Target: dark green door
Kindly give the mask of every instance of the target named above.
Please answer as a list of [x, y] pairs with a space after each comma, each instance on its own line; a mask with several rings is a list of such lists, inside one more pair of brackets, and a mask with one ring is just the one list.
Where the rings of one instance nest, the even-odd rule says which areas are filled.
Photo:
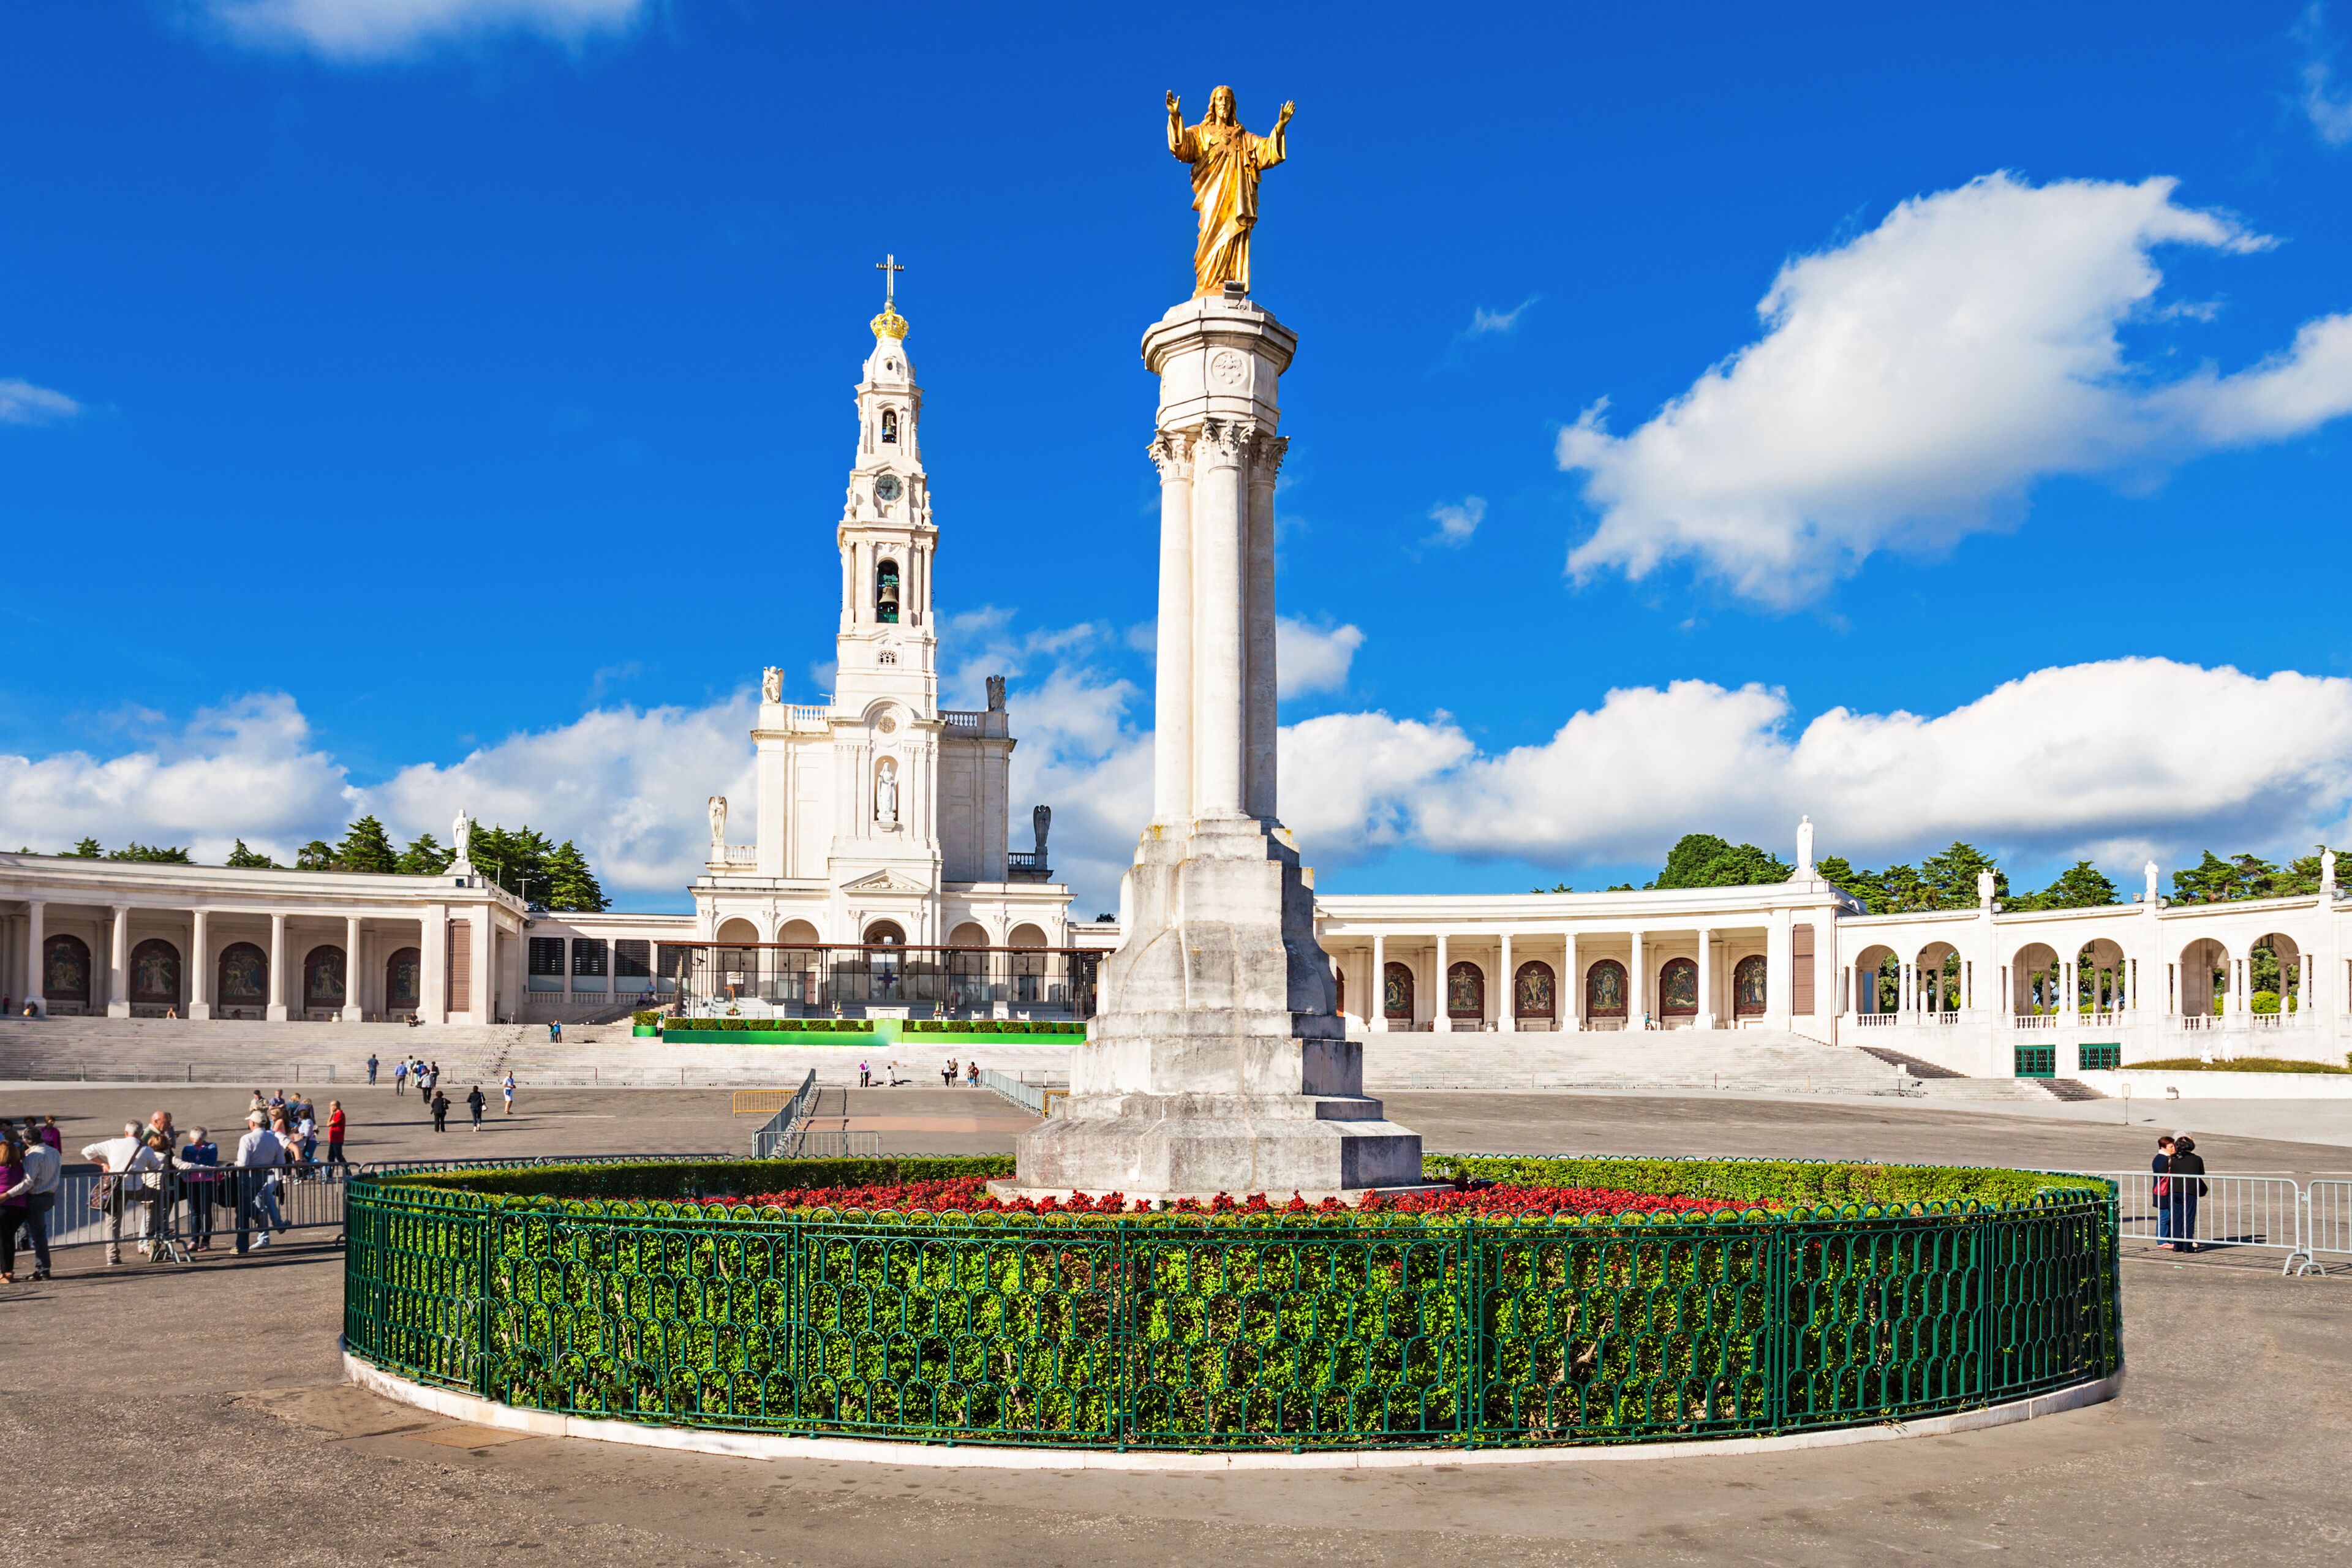
[[2056, 1047], [2053, 1046], [2020, 1046], [2015, 1048], [2015, 1076], [2021, 1079], [2051, 1079], [2056, 1077]]

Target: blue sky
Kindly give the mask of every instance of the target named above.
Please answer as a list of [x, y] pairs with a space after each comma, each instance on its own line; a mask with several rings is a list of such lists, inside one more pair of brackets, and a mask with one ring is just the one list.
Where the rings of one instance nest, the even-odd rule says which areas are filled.
[[445, 828], [454, 805], [580, 837], [632, 904], [677, 906], [709, 793], [742, 787], [747, 689], [774, 662], [803, 701], [822, 694], [837, 592], [832, 540], [880, 255], [898, 255], [938, 509], [952, 700], [1006, 669], [1021, 734], [1015, 819], [1048, 800], [1082, 903], [1107, 909], [1146, 798], [1155, 503], [1140, 330], [1189, 289], [1189, 193], [1160, 142], [1160, 96], [1232, 81], [1253, 127], [1295, 99], [1290, 163], [1266, 175], [1256, 294], [1302, 337], [1285, 390], [1286, 813], [1330, 889], [1467, 890], [1637, 879], [1693, 827], [1786, 847], [1799, 810], [1821, 824], [1822, 850], [1876, 864], [1971, 837], [2032, 884], [2079, 854], [2129, 883], [2139, 859], [2244, 847], [2284, 853], [2343, 830], [2352, 777], [2352, 668], [2340, 607], [2352, 553], [2352, 5], [1842, 7], [1286, 8], [1197, 44], [1148, 16], [1092, 8], [824, 10], [740, 0], [94, 0], [0, 11], [0, 98], [12, 110], [0, 219], [0, 523], [14, 586], [0, 615], [0, 842], [297, 843], [371, 808], [404, 833]]

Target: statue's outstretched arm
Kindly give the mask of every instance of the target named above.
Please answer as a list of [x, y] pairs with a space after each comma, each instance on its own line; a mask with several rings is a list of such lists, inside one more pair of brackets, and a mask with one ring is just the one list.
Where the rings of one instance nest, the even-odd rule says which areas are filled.
[[1283, 162], [1286, 156], [1286, 126], [1294, 113], [1295, 104], [1286, 101], [1270, 132], [1266, 136], [1254, 138], [1256, 165], [1261, 169], [1269, 168]]
[[1176, 159], [1189, 163], [1196, 160], [1197, 151], [1192, 132], [1183, 125], [1180, 101], [1177, 95], [1171, 90], [1167, 93], [1167, 136], [1169, 150]]

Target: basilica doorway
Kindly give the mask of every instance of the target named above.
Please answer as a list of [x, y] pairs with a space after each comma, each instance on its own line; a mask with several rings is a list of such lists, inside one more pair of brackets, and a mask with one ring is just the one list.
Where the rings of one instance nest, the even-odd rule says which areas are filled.
[[1621, 1026], [1626, 1018], [1628, 992], [1625, 965], [1613, 959], [1603, 958], [1595, 963], [1587, 970], [1585, 1016], [1591, 1020], [1612, 1021]]
[[903, 994], [906, 938], [902, 928], [894, 921], [877, 921], [868, 926], [862, 939], [867, 949], [866, 960], [870, 997], [877, 1002], [897, 1001]]
[[1383, 978], [1383, 1016], [1391, 1020], [1401, 1020], [1409, 1025], [1414, 1016], [1414, 984], [1411, 967], [1401, 962], [1391, 961], [1385, 963]]
[[1698, 973], [1696, 961], [1685, 956], [1668, 959], [1661, 968], [1658, 982], [1659, 1013], [1662, 1020], [1687, 1026], [1695, 1022], [1698, 1010]]

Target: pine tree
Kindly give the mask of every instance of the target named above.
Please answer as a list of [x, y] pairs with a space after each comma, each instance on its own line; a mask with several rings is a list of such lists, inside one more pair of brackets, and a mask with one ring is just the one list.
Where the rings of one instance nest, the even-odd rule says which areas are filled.
[[1965, 909], [1979, 905], [1978, 878], [1981, 871], [1991, 870], [1995, 877], [1994, 892], [1995, 900], [2005, 900], [2009, 892], [2007, 878], [1992, 859], [1969, 844], [1957, 840], [1945, 850], [1924, 860], [1919, 872], [1928, 901], [1920, 908]]
[[335, 868], [347, 871], [385, 874], [394, 872], [397, 868], [395, 854], [382, 824], [371, 814], [351, 823], [334, 852]]
[[1671, 849], [1660, 874], [1649, 886], [1653, 889], [1671, 889], [1762, 885], [1787, 881], [1792, 868], [1752, 844], [1734, 845], [1713, 834], [1695, 833], [1685, 835]]
[[108, 852], [104, 858], [112, 861], [158, 863], [193, 864], [189, 851], [184, 847], [167, 847], [145, 845], [133, 840], [126, 847]]
[[2116, 886], [2089, 861], [2084, 859], [2063, 872], [2044, 890], [2020, 898], [2011, 907], [2020, 910], [2055, 910], [2110, 905], [2116, 903]]
[[266, 854], [249, 849], [241, 837], [236, 840], [234, 848], [225, 862], [226, 867], [234, 868], [281, 868]]
[[545, 838], [525, 826], [510, 832], [499, 826], [487, 827], [476, 822], [469, 836], [468, 857], [474, 866], [495, 883], [531, 902], [543, 902], [551, 884], [546, 861], [552, 847]]
[[451, 852], [442, 848], [430, 832], [418, 836], [399, 856], [394, 868], [403, 874], [420, 875], [436, 875], [446, 869], [455, 858]]
[[94, 837], [84, 837], [72, 850], [66, 852], [65, 858], [97, 858], [101, 857], [101, 847]]
[[569, 838], [550, 852], [545, 862], [550, 881], [544, 902], [551, 910], [595, 912], [605, 910], [610, 904], [586, 859]]
[[300, 870], [331, 870], [336, 868], [333, 847], [322, 840], [314, 839], [304, 845], [297, 852], [295, 868]]

